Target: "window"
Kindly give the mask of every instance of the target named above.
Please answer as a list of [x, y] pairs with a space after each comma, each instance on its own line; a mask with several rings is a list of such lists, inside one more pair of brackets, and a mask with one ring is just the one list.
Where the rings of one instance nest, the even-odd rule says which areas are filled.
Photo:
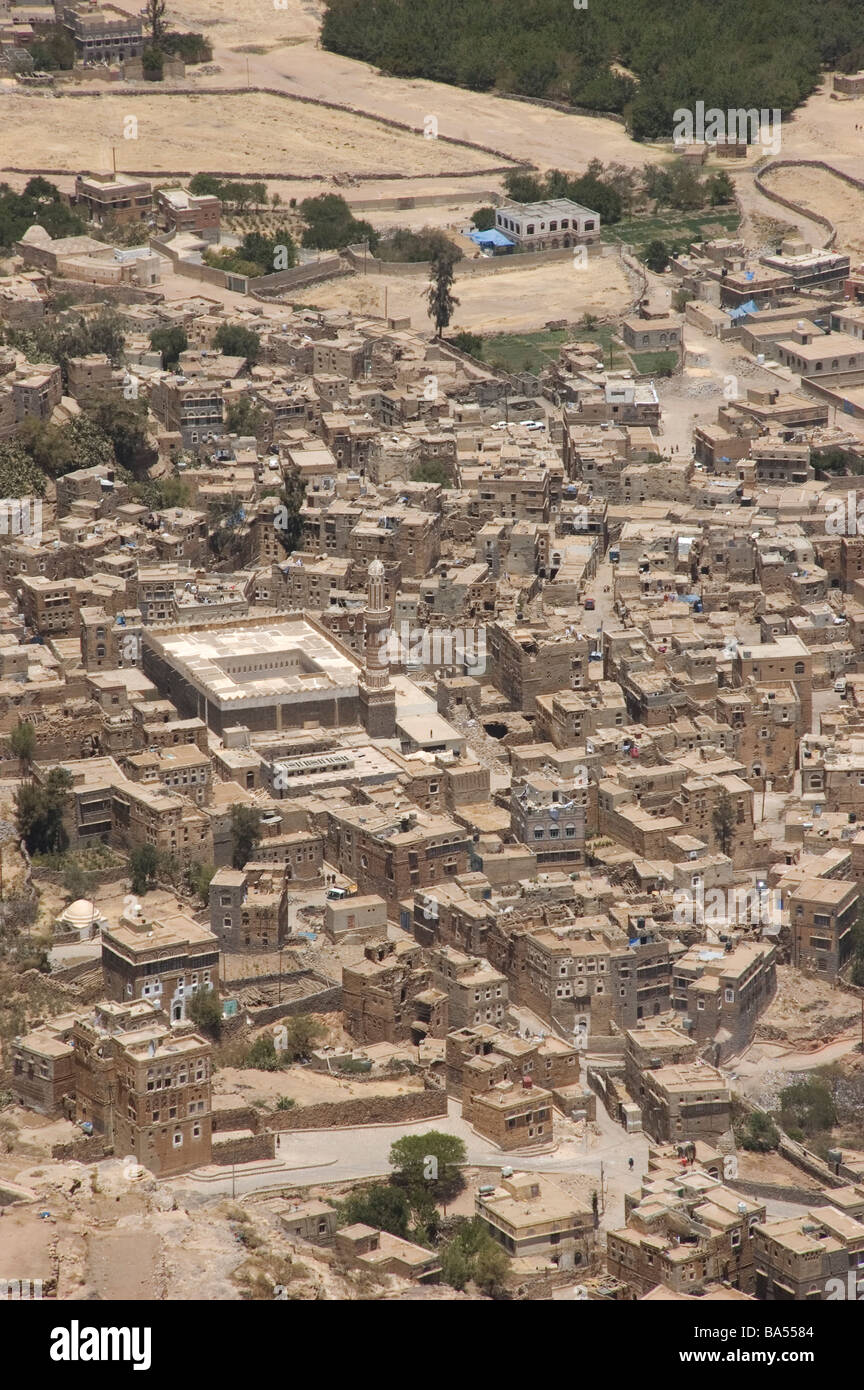
[[178, 1148], [182, 1146], [183, 1140], [182, 1131], [178, 1130], [174, 1132], [173, 1139], [173, 1147]]

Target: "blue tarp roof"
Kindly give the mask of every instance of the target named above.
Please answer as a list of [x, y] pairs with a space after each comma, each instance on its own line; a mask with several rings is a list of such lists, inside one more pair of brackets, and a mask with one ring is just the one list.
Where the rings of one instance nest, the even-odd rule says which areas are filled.
[[759, 309], [756, 303], [752, 299], [737, 308], [733, 308], [729, 312], [731, 319], [737, 319], [744, 316], [758, 313]]
[[480, 246], [505, 246], [512, 247], [515, 243], [508, 237], [495, 228], [482, 231], [476, 231], [469, 233], [470, 239]]

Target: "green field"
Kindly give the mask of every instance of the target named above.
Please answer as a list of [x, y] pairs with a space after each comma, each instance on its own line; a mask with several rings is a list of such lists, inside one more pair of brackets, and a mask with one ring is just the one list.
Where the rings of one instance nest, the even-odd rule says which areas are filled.
[[676, 353], [667, 351], [654, 351], [639, 354], [631, 353], [630, 355], [635, 371], [642, 375], [649, 375], [658, 374], [665, 369], [675, 370], [678, 360]]
[[683, 247], [693, 241], [705, 240], [717, 235], [726, 236], [734, 234], [739, 224], [739, 216], [736, 209], [707, 209], [687, 213], [668, 210], [661, 214], [633, 218], [602, 227], [601, 240], [632, 245], [638, 255], [653, 239], [661, 240], [669, 247]]
[[497, 334], [482, 338], [482, 359], [489, 364], [513, 373], [525, 371], [537, 374], [556, 360], [560, 347], [571, 336], [564, 330], [542, 330], [537, 332], [520, 334]]

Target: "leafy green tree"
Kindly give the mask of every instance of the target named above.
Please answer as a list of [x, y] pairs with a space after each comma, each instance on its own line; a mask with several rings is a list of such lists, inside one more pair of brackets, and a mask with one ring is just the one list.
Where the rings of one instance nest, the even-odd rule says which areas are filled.
[[242, 869], [251, 858], [260, 838], [260, 814], [257, 810], [235, 802], [231, 809], [232, 865], [235, 869]]
[[830, 1130], [837, 1122], [836, 1108], [830, 1089], [821, 1078], [811, 1076], [796, 1082], [779, 1092], [779, 1099], [781, 1124], [793, 1137], [797, 1133], [809, 1136]]
[[768, 1115], [753, 1110], [735, 1129], [735, 1138], [738, 1146], [749, 1151], [766, 1152], [776, 1149], [780, 1136], [776, 1126]]
[[729, 855], [733, 839], [735, 820], [735, 808], [733, 800], [728, 791], [724, 788], [719, 795], [715, 806], [712, 812], [712, 825], [721, 853]]
[[0, 441], [0, 496], [7, 499], [44, 496], [46, 488], [46, 476], [41, 468], [16, 440]]
[[465, 331], [461, 331], [448, 340], [454, 347], [475, 357], [482, 357], [483, 345], [483, 340], [481, 335]]
[[156, 849], [147, 843], [134, 849], [129, 856], [129, 863], [132, 887], [132, 892], [136, 894], [145, 894], [156, 875], [158, 863], [158, 857]]
[[225, 425], [228, 432], [243, 436], [253, 435], [257, 438], [264, 436], [267, 430], [267, 418], [264, 411], [248, 396], [244, 395], [227, 407]]
[[215, 1041], [221, 1037], [222, 1029], [222, 1006], [217, 992], [211, 987], [198, 989], [187, 1002], [186, 1015], [202, 1032]]
[[172, 325], [155, 329], [150, 336], [150, 345], [152, 350], [161, 352], [163, 370], [167, 370], [178, 362], [181, 353], [188, 349], [188, 338], [185, 328], [181, 325]]
[[494, 207], [490, 206], [483, 206], [475, 210], [471, 217], [471, 221], [477, 230], [482, 231], [495, 228], [496, 211]]
[[408, 1239], [411, 1216], [411, 1207], [404, 1192], [387, 1184], [377, 1183], [366, 1188], [352, 1192], [339, 1206], [340, 1224], [347, 1225], [361, 1223], [382, 1230], [404, 1239]]
[[388, 1161], [394, 1169], [392, 1180], [395, 1185], [411, 1189], [426, 1189], [437, 1201], [448, 1202], [464, 1189], [465, 1181], [460, 1168], [466, 1162], [466, 1150], [464, 1142], [455, 1136], [435, 1130], [422, 1134], [406, 1136], [394, 1142], [391, 1147]]
[[197, 861], [191, 865], [189, 872], [189, 885], [205, 905], [209, 902], [209, 889], [210, 883], [216, 871], [214, 864]]
[[196, 196], [212, 196], [221, 197], [223, 184], [221, 180], [214, 175], [206, 173], [197, 173], [189, 181], [189, 190]]
[[669, 264], [670, 257], [665, 243], [659, 239], [653, 239], [646, 247], [641, 258], [649, 269], [657, 273], [662, 273]]
[[[87, 398], [84, 404], [86, 414], [111, 444], [117, 463], [138, 478], [145, 477], [149, 468], [157, 461], [158, 454], [148, 438], [147, 405], [143, 398], [127, 399], [110, 393], [98, 392]], [[165, 479], [165, 484], [180, 482], [176, 479]]]
[[429, 317], [433, 320], [436, 330], [436, 336], [440, 338], [451, 320], [453, 312], [460, 302], [452, 293], [454, 270], [453, 260], [448, 255], [441, 255], [432, 265], [432, 273], [427, 296]]
[[284, 1025], [284, 1055], [288, 1061], [307, 1060], [315, 1048], [327, 1035], [327, 1028], [317, 1019], [307, 1015], [296, 1015], [288, 1018]]
[[228, 356], [244, 357], [251, 365], [258, 361], [261, 344], [260, 337], [255, 331], [238, 324], [224, 324], [219, 327], [212, 340], [212, 345]]
[[275, 1071], [280, 1069], [281, 1063], [272, 1037], [262, 1034], [254, 1042], [250, 1048], [246, 1058], [246, 1067], [267, 1071]]
[[426, 227], [417, 232], [404, 229], [398, 229], [379, 241], [376, 255], [381, 260], [399, 262], [411, 262], [436, 261], [443, 258], [455, 263], [463, 258], [463, 253], [444, 232], [437, 228]]
[[11, 731], [9, 740], [11, 755], [19, 759], [19, 769], [22, 777], [28, 776], [34, 756], [36, 741], [35, 731], [32, 724], [19, 720], [18, 724]]
[[162, 81], [164, 74], [164, 55], [160, 49], [149, 45], [142, 53], [142, 65], [145, 78], [151, 81]]
[[64, 890], [70, 902], [86, 898], [89, 890], [88, 878], [78, 863], [72, 862], [64, 872], [63, 883]]
[[56, 767], [51, 769], [44, 783], [24, 782], [15, 793], [16, 826], [19, 837], [23, 838], [30, 853], [52, 854], [64, 851], [68, 845], [68, 837], [63, 824], [63, 814], [68, 804], [73, 778], [66, 767]]
[[379, 238], [371, 224], [365, 221], [355, 219], [345, 199], [337, 194], [324, 194], [313, 198], [303, 200], [300, 205], [300, 212], [306, 224], [302, 236], [302, 243], [305, 247], [340, 250], [349, 245], [367, 242], [373, 252], [377, 246]]
[[287, 552], [291, 553], [296, 549], [302, 534], [302, 509], [305, 498], [305, 485], [299, 470], [295, 464], [284, 471], [282, 486], [279, 497], [279, 503], [274, 518], [278, 539]]
[[509, 1261], [506, 1254], [489, 1233], [482, 1221], [475, 1217], [461, 1222], [452, 1238], [446, 1243], [441, 1256], [442, 1277], [445, 1283], [457, 1289], [464, 1289], [471, 1281], [482, 1291], [494, 1297], [503, 1293], [509, 1269]]

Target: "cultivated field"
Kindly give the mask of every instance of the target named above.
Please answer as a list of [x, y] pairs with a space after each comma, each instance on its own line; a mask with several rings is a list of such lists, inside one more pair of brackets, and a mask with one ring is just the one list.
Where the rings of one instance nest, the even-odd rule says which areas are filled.
[[[127, 95], [45, 99], [42, 94], [10, 94], [3, 96], [3, 121], [0, 127], [0, 164], [48, 169], [111, 169], [111, 146], [117, 149], [117, 167], [153, 171], [223, 171], [328, 177], [337, 172], [374, 175], [437, 174], [478, 170], [496, 162], [487, 155], [387, 127], [364, 117], [319, 109], [290, 99], [239, 91], [232, 95]], [[137, 118], [137, 139], [124, 139], [124, 122], [130, 116]]]

